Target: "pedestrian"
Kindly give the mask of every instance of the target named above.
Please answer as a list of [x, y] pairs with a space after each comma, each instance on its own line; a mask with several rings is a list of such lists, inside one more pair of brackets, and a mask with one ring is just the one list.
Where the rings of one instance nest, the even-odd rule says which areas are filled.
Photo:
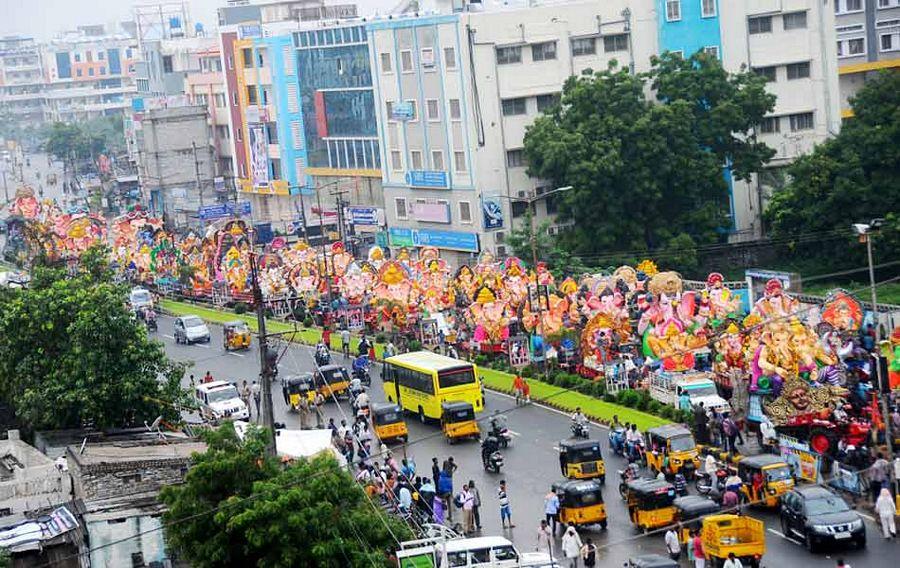
[[432, 504], [432, 512], [434, 524], [443, 525], [445, 520], [445, 503], [441, 495], [435, 494]]
[[340, 334], [342, 346], [342, 353], [344, 354], [345, 358], [350, 356], [350, 345], [351, 337], [349, 329], [345, 327], [341, 330]]
[[329, 349], [331, 348], [331, 331], [329, 326], [324, 327], [322, 332], [321, 339], [322, 343]]
[[851, 568], [850, 564], [846, 563], [843, 558], [839, 558], [836, 563], [836, 568]]
[[579, 560], [583, 543], [575, 528], [574, 524], [570, 522], [562, 539], [561, 546], [566, 559], [570, 568], [578, 568]]
[[688, 529], [688, 537], [686, 541], [685, 546], [686, 557], [690, 563], [693, 559], [694, 555], [693, 550], [693, 538], [695, 535], [695, 529]]
[[875, 512], [877, 513], [881, 523], [883, 535], [886, 540], [896, 536], [896, 530], [895, 519], [897, 512], [896, 505], [888, 487], [883, 487], [875, 504]]
[[250, 402], [251, 396], [251, 391], [249, 386], [246, 380], [244, 380], [242, 386], [240, 394], [240, 398], [244, 403], [247, 408], [248, 412], [248, 419], [250, 416], [251, 406]]
[[454, 473], [458, 467], [454, 461], [454, 458], [451, 456], [449, 456], [442, 465], [442, 470], [447, 473], [448, 476], [452, 478]]
[[676, 527], [670, 526], [666, 532], [664, 539], [667, 551], [669, 556], [673, 561], [678, 562], [681, 554], [681, 547]]
[[316, 417], [317, 428], [322, 430], [323, 424], [323, 414], [322, 409], [325, 404], [325, 400], [324, 396], [321, 392], [317, 391], [314, 398], [314, 405], [313, 409], [315, 413]]
[[214, 382], [212, 381], [214, 380], [209, 370], [208, 370], [205, 375], [202, 381], [204, 383]]
[[738, 452], [736, 444], [739, 439], [741, 445], [743, 445], [743, 440], [738, 427], [730, 415], [726, 413], [723, 418], [722, 423], [723, 432], [726, 438], [727, 444], [726, 450], [733, 454], [739, 453]]
[[446, 510], [445, 508], [448, 520], [452, 521], [452, 516], [453, 504], [449, 503], [449, 500], [453, 498], [453, 489], [452, 478], [447, 472], [442, 470], [439, 475], [439, 478], [437, 486], [437, 493], [448, 500]]
[[470, 489], [467, 483], [465, 484], [460, 494], [461, 507], [463, 511], [463, 525], [465, 534], [468, 535], [474, 533], [475, 529], [474, 511], [475, 499], [474, 493]]
[[877, 500], [880, 494], [882, 487], [889, 487], [889, 481], [890, 465], [884, 458], [883, 453], [878, 453], [876, 459], [869, 469], [870, 487], [872, 494], [872, 498], [873, 502]]
[[546, 520], [541, 520], [539, 528], [538, 528], [535, 551], [542, 552], [548, 554], [553, 559], [553, 534]]
[[694, 568], [705, 568], [705, 552], [701, 536], [698, 530], [696, 531], [692, 540], [692, 544]]
[[722, 568], [743, 568], [743, 564], [741, 563], [740, 559], [736, 558], [734, 552], [729, 552], [727, 560], [723, 563]]
[[327, 427], [332, 433], [332, 437], [338, 437], [338, 430], [333, 417], [329, 417]]
[[251, 387], [251, 391], [255, 404], [257, 416], [259, 417], [260, 413], [260, 404], [261, 400], [260, 396], [260, 387], [257, 381], [253, 381]]
[[558, 496], [551, 486], [549, 493], [544, 497], [544, 509], [546, 522], [552, 526], [552, 532], [555, 536], [557, 530], [558, 516], [560, 505]]
[[474, 522], [476, 530], [481, 530], [482, 528], [480, 516], [480, 512], [481, 500], [480, 493], [473, 480], [469, 480], [468, 485], [469, 491], [473, 494], [474, 502], [473, 510], [474, 518]]
[[527, 380], [523, 380], [523, 389], [524, 403], [526, 404], [530, 403], [530, 386]]
[[514, 392], [516, 404], [517, 406], [524, 403], [524, 381], [522, 377], [519, 373], [516, 373], [514, 377], [512, 385]]
[[190, 384], [192, 388], [195, 387], [195, 376], [192, 374], [190, 374], [189, 378]]
[[[310, 409], [310, 404], [306, 396], [300, 396], [298, 404], [298, 410], [300, 417], [300, 426], [301, 430], [305, 430], [307, 427], [308, 416]], [[257, 409], [259, 406], [258, 397], [256, 398], [257, 402]]]
[[405, 479], [410, 480], [415, 476], [415, 465], [413, 461], [406, 458], [402, 458], [400, 472]]
[[438, 487], [441, 469], [438, 463], [438, 458], [433, 456], [432, 461], [432, 479], [434, 483], [435, 487]]
[[581, 555], [585, 568], [593, 568], [596, 564], [596, 556], [597, 548], [594, 544], [592, 538], [588, 538], [586, 542], [582, 547], [581, 551]]
[[498, 491], [498, 500], [500, 507], [500, 515], [502, 528], [514, 528], [515, 526], [511, 520], [511, 508], [505, 480], [501, 480]]

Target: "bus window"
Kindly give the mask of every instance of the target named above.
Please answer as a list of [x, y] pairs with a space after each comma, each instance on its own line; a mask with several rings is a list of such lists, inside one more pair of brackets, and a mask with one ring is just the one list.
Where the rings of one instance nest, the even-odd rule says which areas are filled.
[[475, 382], [475, 376], [474, 369], [471, 367], [466, 368], [443, 371], [439, 373], [439, 383], [441, 389], [471, 384]]

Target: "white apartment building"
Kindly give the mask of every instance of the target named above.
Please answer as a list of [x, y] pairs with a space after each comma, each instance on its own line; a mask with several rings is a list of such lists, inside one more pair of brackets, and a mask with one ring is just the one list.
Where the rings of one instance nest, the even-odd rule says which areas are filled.
[[42, 122], [44, 117], [44, 102], [41, 94], [43, 90], [43, 73], [39, 46], [33, 38], [22, 36], [9, 36], [0, 38], [0, 103], [6, 113], [23, 123], [36, 124]]

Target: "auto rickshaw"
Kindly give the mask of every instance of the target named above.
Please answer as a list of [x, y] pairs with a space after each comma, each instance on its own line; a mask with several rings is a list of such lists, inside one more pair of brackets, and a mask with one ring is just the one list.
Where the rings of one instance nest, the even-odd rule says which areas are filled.
[[283, 387], [285, 389], [289, 407], [293, 411], [299, 410], [300, 401], [305, 397], [308, 403], [314, 403], [315, 394], [315, 390], [313, 386], [313, 380], [312, 373], [305, 373], [298, 375], [292, 375], [284, 378]]
[[370, 406], [370, 414], [374, 431], [377, 437], [384, 442], [388, 440], [399, 440], [404, 443], [408, 438], [408, 430], [403, 417], [402, 408], [398, 405], [394, 403], [372, 403]]
[[582, 526], [592, 524], [599, 524], [602, 530], [607, 528], [607, 517], [600, 484], [593, 480], [568, 480], [554, 483], [552, 488], [560, 500], [559, 519], [564, 525], [571, 522], [577, 526]]
[[762, 557], [765, 552], [765, 527], [763, 521], [746, 516], [729, 514], [707, 516], [703, 521], [701, 534], [704, 549], [712, 566], [721, 566], [732, 552], [740, 561], [743, 566], [758, 568]]
[[665, 425], [648, 430], [646, 434], [646, 450], [645, 454], [648, 468], [653, 472], [664, 471], [668, 475], [673, 475], [680, 472], [688, 479], [692, 478], [700, 466], [699, 451], [690, 430], [680, 425]]
[[676, 510], [675, 520], [679, 523], [679, 538], [682, 544], [687, 544], [690, 530], [700, 530], [702, 527], [702, 521], [705, 516], [711, 515], [719, 513], [721, 509], [720, 505], [711, 499], [695, 495], [688, 495], [676, 498], [673, 504]]
[[605, 484], [605, 466], [601, 453], [600, 442], [596, 440], [579, 440], [567, 439], [559, 442], [559, 457], [561, 473], [569, 479], [598, 479], [601, 484]]
[[449, 444], [453, 444], [457, 439], [474, 438], [476, 439], [480, 437], [480, 431], [475, 416], [473, 405], [471, 403], [456, 401], [442, 403], [441, 424], [443, 432]]
[[640, 530], [644, 532], [669, 525], [674, 521], [676, 510], [673, 504], [675, 497], [675, 489], [671, 484], [665, 481], [654, 479], [638, 479], [627, 482], [625, 489], [625, 495], [630, 518], [633, 524]]
[[226, 351], [232, 350], [249, 349], [251, 341], [251, 335], [250, 330], [246, 322], [242, 321], [233, 321], [223, 324], [223, 346]]
[[781, 496], [794, 487], [794, 479], [789, 465], [782, 459], [769, 453], [742, 458], [737, 464], [739, 476], [744, 482], [741, 488], [742, 497], [751, 504], [774, 508], [779, 506]]
[[345, 394], [349, 390], [350, 378], [349, 373], [344, 367], [337, 365], [325, 365], [317, 368], [316, 373], [316, 386], [318, 390], [327, 400], [331, 397]]

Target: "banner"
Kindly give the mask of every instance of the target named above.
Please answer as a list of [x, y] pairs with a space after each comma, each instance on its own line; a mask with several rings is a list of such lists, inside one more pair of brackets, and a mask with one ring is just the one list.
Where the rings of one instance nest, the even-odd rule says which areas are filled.
[[527, 338], [523, 334], [508, 338], [508, 349], [510, 364], [513, 368], [519, 369], [529, 365], [529, 358]]
[[793, 472], [800, 479], [814, 483], [818, 483], [819, 477], [819, 468], [820, 456], [811, 450], [807, 444], [789, 436], [779, 435], [778, 440], [782, 458], [790, 465]]
[[251, 172], [251, 179], [253, 187], [266, 187], [269, 183], [269, 169], [267, 149], [268, 144], [265, 126], [261, 124], [249, 125], [250, 164]]
[[482, 201], [483, 225], [485, 230], [499, 229], [503, 227], [504, 223], [504, 219], [501, 198], [498, 196], [483, 196]]

